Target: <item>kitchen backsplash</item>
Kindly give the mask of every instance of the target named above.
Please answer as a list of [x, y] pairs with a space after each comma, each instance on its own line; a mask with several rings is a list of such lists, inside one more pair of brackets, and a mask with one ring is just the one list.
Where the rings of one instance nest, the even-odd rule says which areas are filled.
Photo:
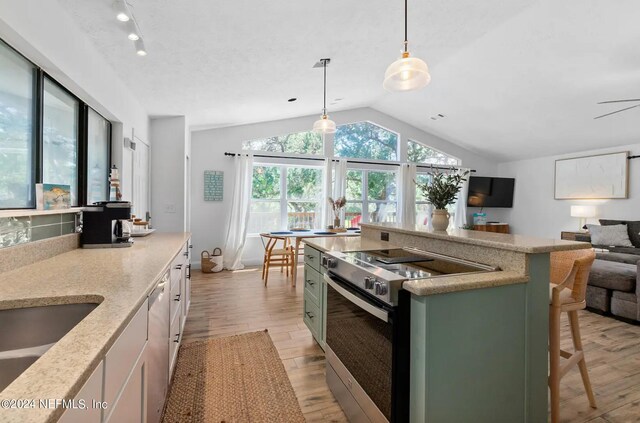
[[71, 234], [75, 232], [77, 216], [76, 211], [71, 213], [17, 217], [0, 217], [0, 249], [30, 242]]

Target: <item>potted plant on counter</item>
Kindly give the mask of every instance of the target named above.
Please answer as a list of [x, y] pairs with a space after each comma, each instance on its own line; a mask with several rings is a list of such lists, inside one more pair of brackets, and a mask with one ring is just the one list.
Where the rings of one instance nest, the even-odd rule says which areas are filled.
[[455, 203], [458, 194], [470, 171], [458, 172], [453, 167], [451, 173], [446, 174], [437, 170], [432, 173], [430, 182], [423, 184], [414, 181], [423, 193], [428, 203], [432, 205], [435, 209], [431, 215], [433, 229], [437, 231], [446, 231], [448, 227], [450, 216], [446, 208], [447, 206]]

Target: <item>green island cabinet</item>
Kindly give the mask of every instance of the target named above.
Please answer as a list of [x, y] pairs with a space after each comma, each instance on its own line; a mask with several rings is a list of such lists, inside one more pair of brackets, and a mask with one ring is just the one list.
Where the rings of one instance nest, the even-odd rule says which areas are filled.
[[[528, 255], [528, 283], [523, 283], [424, 296], [411, 294], [410, 387], [410, 422], [419, 422], [517, 422], [538, 423], [547, 421], [547, 336], [549, 253]], [[305, 249], [304, 292], [304, 321], [320, 346], [325, 349], [326, 286], [321, 252], [307, 245]]]
[[321, 264], [323, 253], [305, 244], [304, 252], [305, 256], [304, 277], [303, 320], [322, 349], [324, 349], [325, 341], [326, 323], [324, 317], [326, 314], [326, 284], [324, 281], [324, 269]]

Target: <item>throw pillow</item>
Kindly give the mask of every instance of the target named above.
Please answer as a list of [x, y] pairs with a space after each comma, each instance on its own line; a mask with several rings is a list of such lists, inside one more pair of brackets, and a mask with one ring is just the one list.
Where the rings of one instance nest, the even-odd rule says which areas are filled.
[[588, 224], [587, 227], [591, 235], [591, 243], [594, 245], [624, 247], [634, 247], [629, 238], [627, 229], [627, 225], [600, 225]]
[[626, 221], [618, 220], [600, 219], [599, 221], [601, 225], [618, 225], [623, 224], [627, 225], [628, 230], [629, 238], [631, 242], [636, 248], [640, 248], [640, 221]]

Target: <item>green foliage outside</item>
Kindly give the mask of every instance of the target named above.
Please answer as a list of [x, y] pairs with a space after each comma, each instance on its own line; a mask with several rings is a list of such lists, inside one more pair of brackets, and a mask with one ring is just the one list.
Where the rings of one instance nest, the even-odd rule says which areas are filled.
[[294, 133], [282, 136], [277, 136], [249, 141], [245, 141], [242, 148], [245, 150], [260, 151], [279, 153], [287, 153], [300, 154], [319, 155], [323, 155], [323, 141], [321, 135], [308, 130], [307, 132]]
[[370, 159], [383, 160], [397, 160], [398, 135], [381, 127], [368, 122], [360, 122], [356, 123], [338, 126], [334, 139], [334, 155], [337, 157]]
[[407, 153], [408, 157], [408, 162], [432, 164], [447, 165], [455, 166], [459, 164], [459, 160], [419, 143], [409, 140]]

